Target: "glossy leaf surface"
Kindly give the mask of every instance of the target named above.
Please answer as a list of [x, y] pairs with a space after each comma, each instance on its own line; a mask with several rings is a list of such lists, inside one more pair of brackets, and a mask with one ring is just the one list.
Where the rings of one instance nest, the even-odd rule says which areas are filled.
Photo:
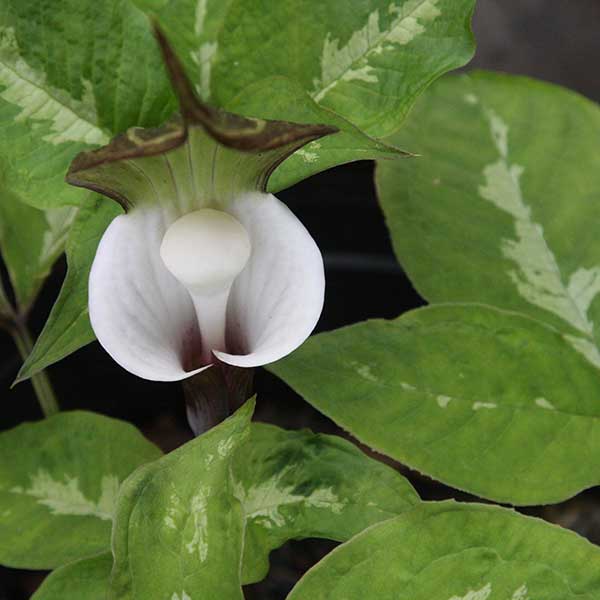
[[24, 424], [0, 434], [0, 516], [0, 564], [17, 568], [50, 569], [109, 549], [113, 513], [120, 484], [140, 465], [160, 457], [160, 451], [129, 424], [92, 413], [80, 412], [64, 412], [40, 422]]
[[573, 533], [536, 519], [525, 517], [506, 509], [484, 505], [444, 503], [425, 503], [397, 518], [374, 526], [334, 551], [309, 571], [288, 596], [289, 600], [361, 600], [365, 598], [377, 598], [381, 600], [429, 600], [433, 598], [456, 600], [592, 600], [600, 594], [600, 549]]
[[138, 470], [127, 480], [119, 497], [113, 536], [113, 550], [115, 561], [108, 598], [116, 600], [136, 600], [140, 598], [163, 598], [182, 600], [197, 597], [243, 600], [240, 577], [243, 536], [243, 517], [241, 507], [234, 495], [230, 467], [235, 450], [248, 434], [254, 403], [250, 400], [230, 418], [161, 459]]
[[112, 566], [112, 555], [109, 551], [94, 557], [82, 559], [59, 568], [48, 576], [32, 597], [32, 600], [106, 600], [110, 575]]
[[242, 503], [246, 524], [242, 578], [245, 584], [261, 580], [267, 573], [269, 552], [291, 539], [315, 537], [344, 541], [375, 523], [391, 518], [406, 511], [419, 502], [418, 496], [408, 481], [393, 469], [367, 456], [351, 443], [335, 436], [313, 434], [309, 431], [287, 431], [265, 424], [253, 424], [248, 442], [239, 452], [235, 464], [236, 492]]
[[295, 353], [270, 368], [315, 407], [371, 447], [452, 486], [494, 500], [516, 504], [538, 504], [558, 502], [600, 482], [595, 456], [600, 452], [600, 407], [597, 402], [599, 383], [598, 370], [577, 351], [566, 336], [530, 318], [481, 305], [438, 305], [407, 313], [394, 321], [370, 321], [312, 337]]

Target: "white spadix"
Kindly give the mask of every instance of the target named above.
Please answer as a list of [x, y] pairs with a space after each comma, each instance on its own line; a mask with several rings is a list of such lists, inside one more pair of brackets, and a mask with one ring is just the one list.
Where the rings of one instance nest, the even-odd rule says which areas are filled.
[[212, 350], [225, 351], [225, 320], [228, 297], [235, 278], [241, 273], [250, 258], [251, 250], [250, 238], [245, 228], [231, 215], [222, 211], [205, 208], [187, 214], [175, 221], [166, 231], [160, 249], [160, 255], [164, 264], [174, 277], [189, 291], [195, 308], [202, 340], [202, 352], [204, 361], [212, 362]]
[[162, 381], [181, 381], [214, 364], [215, 358], [234, 366], [250, 368], [271, 363], [289, 354], [307, 338], [315, 326], [323, 305], [325, 283], [322, 257], [313, 239], [289, 209], [272, 195], [253, 191], [225, 204], [222, 211], [200, 206], [175, 220], [169, 218], [161, 205], [141, 206], [115, 218], [101, 240], [90, 275], [89, 296], [90, 320], [100, 342], [116, 361], [132, 373], [147, 379]]
[[182, 115], [157, 129], [131, 128], [102, 148], [78, 154], [68, 171], [67, 182], [101, 193], [119, 202], [125, 211], [111, 221], [97, 248], [89, 279], [89, 318], [98, 341], [116, 362], [133, 374], [153, 381], [182, 381], [214, 366], [222, 373], [218, 362], [241, 368], [253, 368], [275, 362], [295, 350], [313, 332], [323, 308], [325, 285], [323, 261], [314, 239], [290, 209], [267, 191], [270, 173], [303, 145], [338, 131], [335, 127], [246, 118], [209, 107], [196, 98], [184, 68], [159, 29], [155, 31]]

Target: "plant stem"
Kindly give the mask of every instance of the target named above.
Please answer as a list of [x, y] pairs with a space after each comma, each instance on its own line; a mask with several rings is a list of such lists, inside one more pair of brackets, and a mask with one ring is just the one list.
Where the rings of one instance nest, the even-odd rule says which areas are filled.
[[10, 303], [8, 300], [2, 284], [2, 280], [0, 278], [0, 318], [4, 323], [8, 319], [12, 319], [14, 312]]
[[[31, 381], [39, 403], [45, 418], [57, 413], [60, 409], [50, 381], [46, 373], [43, 371], [31, 377]], [[33, 347], [33, 342], [26, 325], [17, 318], [13, 321], [10, 331], [21, 356], [25, 360], [29, 355]]]

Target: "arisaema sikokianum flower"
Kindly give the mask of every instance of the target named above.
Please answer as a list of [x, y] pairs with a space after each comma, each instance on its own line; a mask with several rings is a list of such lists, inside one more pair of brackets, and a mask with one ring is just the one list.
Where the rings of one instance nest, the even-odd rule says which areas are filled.
[[251, 119], [211, 108], [199, 101], [181, 66], [162, 34], [157, 35], [182, 114], [158, 130], [131, 129], [101, 149], [76, 156], [67, 176], [68, 183], [95, 190], [119, 202], [126, 212], [109, 225], [98, 248], [89, 279], [89, 314], [95, 334], [106, 351], [125, 369], [145, 379], [164, 381], [185, 380], [218, 364], [246, 368], [267, 364], [289, 354], [310, 335], [320, 315], [324, 296], [324, 270], [320, 251], [304, 226], [282, 202], [265, 191], [269, 176], [280, 163], [306, 143], [336, 131], [333, 127]]

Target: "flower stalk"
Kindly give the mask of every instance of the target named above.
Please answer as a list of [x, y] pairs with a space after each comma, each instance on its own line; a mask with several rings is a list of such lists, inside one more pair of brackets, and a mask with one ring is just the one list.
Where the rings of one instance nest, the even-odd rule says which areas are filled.
[[[13, 339], [21, 357], [24, 360], [29, 356], [33, 348], [33, 342], [25, 321], [25, 316], [17, 314], [7, 297], [5, 290], [0, 281], [0, 326], [8, 332]], [[33, 376], [31, 380], [39, 405], [45, 417], [48, 417], [59, 412], [60, 408], [50, 381], [45, 371], [41, 372]]]
[[[39, 405], [45, 417], [50, 417], [60, 411], [59, 405], [47, 373], [43, 370], [32, 377], [31, 380]], [[13, 321], [9, 330], [20, 354], [23, 360], [27, 359], [33, 348], [33, 341], [26, 325], [17, 317]]]
[[194, 434], [198, 436], [220, 423], [236, 411], [252, 395], [253, 375], [253, 369], [234, 367], [218, 361], [212, 368], [182, 381], [186, 406], [188, 422]]
[[106, 147], [76, 156], [66, 177], [67, 183], [96, 191], [118, 202], [125, 211], [109, 225], [98, 247], [89, 278], [89, 319], [100, 343], [122, 367], [143, 378], [158, 381], [184, 381], [189, 421], [196, 434], [218, 423], [249, 397], [252, 369], [278, 360], [296, 349], [313, 331], [323, 308], [325, 282], [322, 255], [308, 231], [286, 205], [267, 192], [268, 178], [278, 165], [307, 143], [338, 131], [334, 126], [248, 118], [205, 105], [197, 96], [181, 64], [159, 29], [156, 35], [181, 113], [157, 129], [133, 128], [113, 139]]

